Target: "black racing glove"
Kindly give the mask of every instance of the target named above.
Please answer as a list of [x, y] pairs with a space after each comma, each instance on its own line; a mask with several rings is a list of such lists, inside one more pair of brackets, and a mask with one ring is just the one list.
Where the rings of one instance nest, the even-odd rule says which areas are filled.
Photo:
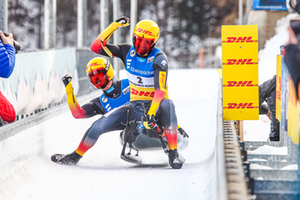
[[62, 80], [65, 86], [65, 87], [71, 82], [72, 78], [72, 76], [68, 74], [66, 74], [66, 75], [62, 77]]
[[141, 119], [145, 128], [146, 128], [147, 135], [150, 137], [153, 137], [158, 138], [162, 133], [162, 131], [160, 127], [158, 126], [157, 121], [152, 114], [151, 118], [149, 115], [145, 115], [147, 116], [143, 116]]
[[178, 130], [183, 137], [184, 139], [185, 137], [189, 138], [188, 134], [184, 131], [185, 130], [180, 127]]
[[128, 17], [124, 16], [122, 16], [122, 17], [114, 21], [121, 24], [122, 24], [123, 27], [125, 27], [129, 25], [130, 25], [130, 19]]

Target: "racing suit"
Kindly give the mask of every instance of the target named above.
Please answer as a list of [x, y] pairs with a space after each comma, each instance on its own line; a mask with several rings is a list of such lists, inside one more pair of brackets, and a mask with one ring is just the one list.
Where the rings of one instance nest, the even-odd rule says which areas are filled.
[[113, 80], [112, 85], [108, 90], [104, 91], [102, 95], [90, 101], [89, 103], [85, 104], [81, 107], [80, 106], [77, 101], [76, 98], [73, 93], [73, 88], [71, 82], [66, 86], [66, 89], [68, 104], [73, 116], [78, 119], [83, 118], [87, 118], [92, 117], [99, 114], [103, 115], [113, 109], [119, 107], [123, 105], [127, 105], [130, 99], [130, 94], [129, 83], [128, 79], [122, 79], [124, 80], [114, 81]]
[[[142, 105], [143, 103], [146, 111], [149, 116], [155, 116], [156, 120], [164, 127], [164, 131], [168, 142], [168, 146], [170, 150], [177, 150], [177, 120], [174, 103], [168, 98], [167, 76], [168, 74], [168, 61], [166, 56], [160, 49], [155, 48], [145, 57], [138, 57], [133, 46], [129, 44], [113, 45], [106, 43], [114, 30], [116, 30], [116, 23], [114, 23], [104, 30], [93, 43], [91, 47], [92, 50], [100, 55], [120, 58], [126, 67], [128, 77], [130, 86], [130, 100], [129, 105], [120, 107], [110, 112], [106, 115], [95, 122], [93, 124], [87, 131], [79, 146], [75, 152], [81, 156], [94, 145], [101, 134], [112, 131], [119, 130], [124, 130], [127, 119], [127, 111], [130, 111], [129, 120], [135, 120], [140, 121], [144, 114]], [[106, 40], [102, 42], [97, 39], [100, 37]]]
[[[92, 117], [99, 114], [103, 115], [114, 109], [119, 107], [123, 105], [128, 105], [130, 98], [130, 92], [129, 83], [128, 79], [124, 79], [120, 81], [112, 81], [112, 87], [105, 91], [104, 90], [101, 96], [94, 99], [80, 107], [73, 92], [73, 88], [71, 82], [66, 86], [67, 100], [71, 111], [73, 116], [78, 119], [83, 118], [87, 118]], [[87, 141], [91, 141], [96, 142], [97, 139], [91, 138], [89, 134], [89, 129], [85, 134], [78, 148], [78, 152], [82, 152], [85, 146], [88, 146], [84, 143]], [[176, 126], [181, 134], [186, 134], [184, 130], [180, 126]], [[101, 120], [102, 116], [101, 118], [96, 121]]]

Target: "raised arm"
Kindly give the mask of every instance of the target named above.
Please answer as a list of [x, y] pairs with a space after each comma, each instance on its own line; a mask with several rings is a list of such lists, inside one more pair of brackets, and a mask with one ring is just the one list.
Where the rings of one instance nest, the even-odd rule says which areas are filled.
[[91, 49], [93, 52], [102, 54], [100, 51], [103, 49], [106, 54], [111, 57], [114, 57], [113, 53], [106, 47], [106, 44], [109, 39], [115, 30], [116, 30], [120, 27], [125, 27], [129, 25], [130, 23], [129, 18], [125, 17], [121, 17], [114, 22], [109, 25], [103, 32], [101, 32], [91, 45]]
[[67, 74], [62, 79], [63, 82], [66, 88], [67, 99], [69, 107], [74, 118], [79, 119], [84, 118], [88, 118], [94, 116], [98, 114], [104, 114], [103, 110], [102, 112], [98, 109], [96, 109], [94, 104], [92, 101], [86, 104], [84, 104], [81, 108], [80, 106], [76, 99], [76, 98], [73, 92], [73, 89], [71, 81], [72, 77], [71, 76]]

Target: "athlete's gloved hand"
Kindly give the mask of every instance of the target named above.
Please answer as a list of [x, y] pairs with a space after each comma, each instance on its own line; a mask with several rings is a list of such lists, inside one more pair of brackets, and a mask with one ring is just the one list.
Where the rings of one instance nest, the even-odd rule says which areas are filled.
[[145, 115], [147, 116], [143, 116], [141, 119], [145, 128], [146, 128], [147, 135], [150, 137], [156, 137], [156, 138], [160, 135], [162, 134], [162, 130], [160, 128], [157, 123], [157, 121], [152, 114], [151, 118], [149, 115]]
[[178, 130], [183, 137], [184, 139], [185, 137], [189, 138], [188, 134], [184, 131], [185, 130], [180, 127]]
[[62, 77], [62, 80], [65, 86], [65, 87], [71, 82], [72, 78], [72, 76], [68, 74], [66, 74], [66, 75]]
[[122, 24], [123, 27], [127, 27], [126, 26], [130, 25], [130, 19], [128, 17], [124, 16], [122, 16], [122, 17], [116, 20], [115, 22]]

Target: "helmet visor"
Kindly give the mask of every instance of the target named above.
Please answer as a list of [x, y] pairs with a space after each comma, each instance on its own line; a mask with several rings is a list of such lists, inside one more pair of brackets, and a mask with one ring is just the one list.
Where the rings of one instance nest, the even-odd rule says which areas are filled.
[[154, 40], [156, 39], [150, 39], [139, 37], [141, 36], [134, 35], [133, 41], [135, 50], [136, 50], [137, 54], [142, 55], [148, 54], [151, 48], [154, 43]]
[[103, 88], [101, 89], [105, 88], [108, 82], [108, 79], [107, 74], [104, 74], [102, 69], [94, 69], [94, 70], [89, 72], [88, 75], [89, 78], [91, 83], [98, 89]]

